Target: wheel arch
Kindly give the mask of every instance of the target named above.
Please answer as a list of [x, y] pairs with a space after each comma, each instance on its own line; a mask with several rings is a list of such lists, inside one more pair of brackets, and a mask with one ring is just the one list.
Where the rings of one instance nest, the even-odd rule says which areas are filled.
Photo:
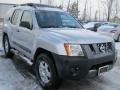
[[33, 57], [33, 62], [35, 65], [37, 57], [37, 56], [43, 53], [45, 53], [49, 55], [53, 62], [56, 68], [56, 66], [55, 61], [51, 52], [42, 48], [37, 48]]
[[6, 32], [3, 32], [2, 37], [2, 46], [3, 44], [3, 40], [5, 36], [8, 36]]
[[32, 60], [34, 66], [36, 62], [36, 60], [38, 56], [39, 55], [43, 53], [44, 53], [48, 54], [52, 61], [55, 67], [57, 74], [58, 74], [57, 68], [54, 57], [53, 58], [52, 52], [49, 51], [42, 48], [37, 48], [33, 58], [33, 62]]

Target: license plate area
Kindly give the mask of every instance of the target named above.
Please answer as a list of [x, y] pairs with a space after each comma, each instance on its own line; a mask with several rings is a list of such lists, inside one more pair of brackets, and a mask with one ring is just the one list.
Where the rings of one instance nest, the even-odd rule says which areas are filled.
[[98, 70], [98, 75], [99, 75], [105, 72], [109, 71], [111, 66], [109, 65], [105, 65], [107, 66], [100, 67]]

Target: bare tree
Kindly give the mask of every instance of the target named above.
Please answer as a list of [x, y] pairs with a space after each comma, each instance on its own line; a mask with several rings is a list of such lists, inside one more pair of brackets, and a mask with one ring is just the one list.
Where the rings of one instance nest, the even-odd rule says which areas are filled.
[[63, 9], [63, 5], [64, 7], [63, 2], [63, 0], [60, 5], [58, 7], [61, 9]]
[[85, 3], [84, 11], [83, 12], [83, 16], [82, 20], [85, 21], [86, 17], [87, 6], [88, 0], [86, 0]]
[[120, 11], [119, 1], [117, 0], [115, 2], [115, 6], [114, 4], [115, 8], [115, 17], [117, 17]]
[[53, 1], [54, 0], [48, 0], [48, 5], [52, 5]]
[[106, 12], [107, 17], [107, 21], [110, 21], [110, 19], [112, 11], [113, 4], [115, 0], [106, 0], [102, 1], [103, 4], [105, 9], [107, 9]]
[[101, 11], [100, 2], [98, 0], [98, 12], [99, 16], [99, 20], [100, 22], [102, 17], [101, 16]]
[[[75, 1], [77, 2], [74, 1], [73, 3], [69, 4], [68, 5], [68, 8], [67, 9], [70, 14], [77, 19], [79, 18], [79, 0]], [[70, 3], [70, 0], [69, 1], [69, 3]]]
[[70, 4], [70, 0], [68, 1], [67, 10], [69, 13]]
[[96, 10], [95, 15], [95, 16], [94, 20], [97, 21], [98, 20], [97, 16], [98, 14], [98, 10]]
[[77, 0], [77, 4], [76, 8], [77, 12], [76, 11], [77, 17], [78, 19], [79, 13], [79, 0]]
[[78, 11], [77, 2], [73, 2], [69, 8], [69, 12], [71, 15], [77, 19], [78, 19]]
[[59, 5], [58, 8], [63, 9], [63, 6], [61, 5]]
[[42, 2], [42, 0], [40, 0], [40, 5]]
[[91, 1], [89, 2], [90, 6], [88, 8], [89, 12], [88, 10], [89, 14], [89, 21], [93, 20], [92, 19], [92, 10]]
[[108, 10], [108, 14], [107, 21], [110, 21], [111, 11], [112, 13], [112, 7], [114, 0], [107, 0], [107, 4], [108, 2], [107, 6]]

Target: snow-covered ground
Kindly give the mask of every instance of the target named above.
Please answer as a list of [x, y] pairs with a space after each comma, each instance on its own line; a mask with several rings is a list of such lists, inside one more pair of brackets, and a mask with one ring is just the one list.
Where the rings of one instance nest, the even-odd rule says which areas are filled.
[[[27, 65], [24, 66], [24, 64], [21, 64], [21, 61], [18, 65], [18, 63], [16, 63], [16, 61], [5, 58], [3, 57], [5, 56], [1, 55], [0, 62], [0, 90], [42, 90], [36, 83], [34, 77], [31, 76], [27, 70], [28, 70], [28, 67], [25, 69], [23, 69], [23, 67], [25, 68]], [[21, 67], [20, 69], [18, 68], [20, 65]], [[17, 58], [16, 60], [18, 60]]]
[[116, 44], [116, 49], [118, 53], [118, 56], [120, 56], [120, 43], [118, 41]]
[[[1, 45], [0, 43], [0, 90], [42, 90], [40, 86], [37, 83], [34, 75], [32, 71], [31, 67], [26, 64], [21, 60], [17, 57], [16, 56], [12, 59], [5, 58], [4, 55]], [[116, 48], [118, 52], [118, 60], [116, 65], [113, 70], [102, 75], [98, 77], [90, 79], [86, 79], [78, 81], [64, 81], [62, 85], [59, 90], [120, 90], [120, 66], [119, 62], [120, 50], [120, 43], [116, 43]]]
[[0, 35], [0, 90], [42, 90], [40, 86], [36, 83], [35, 77], [30, 73], [32, 71], [30, 66], [29, 66], [20, 60], [19, 58], [15, 57], [11, 60], [12, 59], [5, 58], [2, 46], [1, 36], [1, 32]]

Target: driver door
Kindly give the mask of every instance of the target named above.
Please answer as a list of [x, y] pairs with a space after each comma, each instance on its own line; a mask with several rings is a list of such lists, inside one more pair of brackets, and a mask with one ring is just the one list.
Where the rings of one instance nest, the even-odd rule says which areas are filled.
[[19, 35], [18, 36], [18, 42], [17, 43], [19, 47], [21, 52], [28, 57], [30, 57], [31, 56], [33, 47], [34, 41], [35, 36], [33, 30], [33, 21], [32, 12], [30, 11], [24, 10], [26, 11], [23, 11], [20, 22], [18, 28]]

